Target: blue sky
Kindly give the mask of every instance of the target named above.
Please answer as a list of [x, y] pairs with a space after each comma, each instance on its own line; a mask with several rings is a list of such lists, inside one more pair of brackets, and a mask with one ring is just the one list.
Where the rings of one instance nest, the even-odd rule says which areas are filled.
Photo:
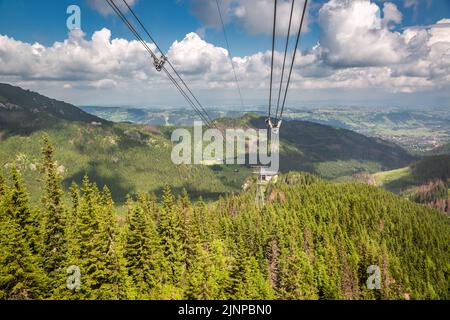
[[[134, 39], [130, 33], [118, 18], [112, 15], [105, 17], [88, 5], [87, 1], [61, 0], [43, 0], [39, 1], [21, 0], [0, 0], [0, 30], [2, 34], [6, 34], [19, 40], [30, 42], [38, 42], [49, 46], [56, 41], [62, 41], [67, 37], [67, 30], [65, 26], [67, 17], [66, 8], [73, 3], [79, 5], [82, 11], [82, 28], [85, 33], [90, 34], [105, 27], [113, 31], [115, 37]], [[201, 29], [205, 25], [190, 11], [189, 1], [169, 0], [141, 0], [134, 7], [147, 27], [155, 36], [163, 49], [168, 49], [175, 40], [183, 39], [187, 33]], [[268, 49], [271, 45], [269, 36], [258, 34], [249, 34], [241, 30], [238, 25], [228, 24], [227, 28], [234, 55], [245, 55]], [[208, 41], [221, 46], [225, 45], [222, 30], [217, 28], [208, 28], [204, 35]], [[303, 39], [310, 46], [318, 39], [318, 29], [314, 28], [312, 32]]]
[[[67, 17], [66, 10], [69, 5], [75, 4], [81, 7], [82, 13], [82, 30], [89, 35], [105, 26], [114, 32], [114, 37], [133, 39], [131, 34], [117, 17], [113, 16], [105, 17], [91, 7], [86, 0], [38, 0], [0, 0], [0, 33], [28, 42], [38, 42], [48, 46], [57, 41], [63, 41], [67, 36], [67, 30], [65, 26]], [[201, 29], [205, 25], [191, 12], [189, 0], [140, 0], [134, 7], [147, 27], [157, 39], [163, 49], [167, 50], [174, 41], [183, 38], [187, 33]], [[404, 18], [402, 27], [421, 25], [430, 25], [441, 19], [450, 17], [450, 0], [433, 0], [429, 6], [426, 0], [419, 0], [418, 14], [414, 12], [414, 7], [404, 8], [404, 0], [390, 1], [396, 3]], [[249, 34], [242, 30], [241, 26], [234, 24], [228, 24], [227, 28], [232, 46], [233, 55], [247, 55], [270, 48], [271, 42], [269, 35], [255, 34]], [[316, 22], [309, 25], [311, 29], [302, 39], [302, 48], [308, 48], [314, 45], [318, 40], [320, 28]], [[205, 34], [206, 40], [220, 46], [225, 46], [222, 30], [218, 28], [208, 28]], [[317, 11], [326, 0], [314, 1], [312, 13], [313, 20], [317, 20]], [[384, 1], [373, 1], [379, 3]]]
[[[450, 0], [395, 0], [389, 1], [361, 0], [363, 5], [358, 7], [343, 0], [311, 1], [308, 13], [308, 31], [303, 34], [301, 46], [303, 54], [298, 63], [298, 85], [293, 87], [292, 103], [320, 104], [325, 96], [328, 103], [344, 104], [348, 103], [408, 105], [412, 102], [419, 104], [443, 105], [448, 101], [446, 78], [438, 71], [449, 66], [445, 50], [436, 46], [436, 34], [445, 39], [442, 30], [447, 24], [444, 19], [450, 19]], [[219, 23], [214, 0], [138, 0], [133, 6], [165, 52], [178, 40], [180, 53], [172, 48], [173, 59], [188, 78], [194, 73], [189, 66], [200, 72], [217, 72], [217, 65], [204, 59], [218, 59], [216, 64], [227, 64], [219, 49], [225, 47], [224, 37]], [[33, 52], [32, 44], [38, 43], [44, 47], [42, 55], [48, 55], [57, 50], [54, 43], [67, 41], [69, 35], [66, 26], [66, 10], [69, 5], [77, 4], [81, 9], [82, 36], [76, 40], [88, 54], [95, 54], [96, 50], [80, 40], [90, 41], [93, 34], [105, 28], [110, 31], [110, 40], [118, 38], [130, 41], [134, 39], [117, 16], [103, 12], [91, 0], [0, 0], [0, 35], [6, 37], [3, 51], [4, 61], [15, 55], [8, 51], [25, 42]], [[261, 64], [265, 67], [268, 58], [264, 55], [271, 46], [271, 36], [265, 31], [273, 22], [262, 19], [264, 12], [271, 9], [270, 0], [221, 0], [226, 21], [226, 27], [239, 76], [243, 80], [254, 77], [243, 84], [248, 104], [265, 104], [262, 98], [268, 72], [261, 73], [261, 83], [256, 83], [253, 78], [259, 75], [252, 69]], [[132, 80], [126, 86], [127, 78], [115, 68], [86, 78], [71, 75], [64, 78], [67, 72], [63, 71], [51, 77], [52, 81], [44, 82], [41, 69], [31, 74], [15, 71], [12, 61], [8, 72], [0, 70], [0, 81], [15, 83], [80, 104], [120, 104], [139, 105], [143, 104], [164, 105], [164, 100], [149, 98], [153, 96], [146, 88], [136, 89], [138, 98], [125, 99], [122, 93], [135, 86]], [[377, 28], [378, 38], [373, 35], [372, 28], [365, 26], [363, 21], [357, 26], [341, 30], [342, 34], [359, 34], [366, 31], [374, 36], [374, 56], [386, 54], [385, 60], [370, 56], [370, 52], [352, 56], [355, 51], [369, 50], [370, 43], [355, 44], [354, 52], [349, 54], [343, 44], [333, 38], [333, 29], [342, 17], [339, 12], [353, 12], [357, 16], [367, 14], [371, 20], [374, 6], [378, 7], [379, 23], [383, 24]], [[229, 98], [234, 89], [228, 73], [224, 71], [223, 78], [197, 75], [192, 77], [193, 86], [204, 95], [204, 99], [212, 104], [236, 104], [236, 97]], [[408, 34], [409, 30], [426, 30], [429, 38], [425, 40], [417, 36], [430, 49], [420, 57], [415, 54]], [[165, 86], [150, 70], [143, 75], [137, 75], [150, 85], [155, 84]], [[205, 47], [208, 43], [208, 49], [193, 62], [186, 48]], [[365, 78], [377, 78], [365, 84], [356, 81], [355, 74], [365, 72]], [[391, 40], [391, 48], [385, 52], [380, 39], [387, 36]], [[49, 63], [44, 57], [38, 61], [31, 55], [30, 65]], [[438, 49], [441, 63], [438, 67], [432, 63]], [[394, 17], [384, 25], [383, 18], [389, 10]], [[269, 4], [265, 8], [248, 5], [259, 1]], [[383, 68], [390, 68], [389, 79], [383, 80]], [[277, 47], [281, 53], [283, 37], [279, 37]], [[114, 89], [116, 94], [105, 96], [105, 90]], [[392, 57], [393, 53], [403, 50], [404, 54], [400, 57]], [[423, 65], [426, 70], [413, 70], [414, 65]], [[193, 32], [199, 37], [186, 39], [186, 35]], [[239, 15], [239, 8], [247, 9], [245, 16]], [[261, 22], [253, 11], [261, 10]], [[129, 63], [117, 56], [117, 64]], [[392, 85], [382, 85], [383, 81], [392, 81]], [[183, 103], [174, 98], [171, 104]], [[202, 59], [208, 66], [202, 69]], [[209, 1], [212, 10], [206, 10]], [[440, 21], [439, 28], [432, 29]], [[388, 2], [391, 6], [384, 11]], [[287, 0], [278, 2], [288, 4]], [[415, 59], [424, 63], [415, 63]]]

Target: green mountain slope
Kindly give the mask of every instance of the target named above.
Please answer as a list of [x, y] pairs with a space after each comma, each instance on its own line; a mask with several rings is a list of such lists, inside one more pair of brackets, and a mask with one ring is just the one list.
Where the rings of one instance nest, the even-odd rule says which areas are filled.
[[58, 165], [64, 179], [63, 183], [66, 191], [73, 181], [80, 183], [86, 173], [100, 186], [109, 185], [115, 201], [123, 203], [128, 193], [133, 193], [138, 190], [159, 193], [165, 184], [170, 184], [179, 191], [184, 188], [190, 192], [193, 197], [216, 198], [222, 193], [240, 191], [245, 178], [251, 174], [251, 169], [239, 166], [175, 166], [170, 159], [172, 144], [170, 137], [171, 130], [161, 127], [112, 123], [89, 114], [72, 105], [51, 99], [32, 92], [8, 85], [0, 84], [0, 148], [0, 167], [5, 168], [11, 167], [14, 163], [21, 168], [35, 201], [39, 198], [39, 186], [37, 179], [39, 173], [40, 145], [43, 136], [47, 135], [56, 148]]
[[[261, 214], [253, 208], [253, 192], [242, 196], [238, 203], [244, 203], [236, 210], [238, 218], [251, 231], [243, 231], [244, 234], [250, 234], [247, 239], [249, 253], [256, 249], [256, 257], [261, 257], [275, 249], [280, 255], [276, 256], [278, 268], [272, 268], [277, 274], [270, 277], [277, 279], [285, 298], [339, 298], [354, 299], [374, 297], [389, 298], [441, 298], [448, 297], [449, 280], [448, 249], [450, 224], [447, 216], [427, 208], [412, 203], [382, 189], [361, 184], [319, 182], [306, 185], [294, 185], [282, 184], [273, 186], [269, 192], [268, 197], [273, 199]], [[370, 291], [365, 285], [367, 278], [366, 269], [371, 265], [379, 266], [382, 274], [382, 288], [380, 292]], [[267, 244], [270, 249], [260, 249], [257, 244]], [[271, 266], [274, 262], [269, 258], [266, 265]], [[432, 234], [443, 231], [445, 235]], [[226, 217], [226, 208], [221, 214]], [[265, 226], [262, 232], [259, 226]], [[284, 258], [289, 261], [281, 263]]]
[[411, 165], [412, 174], [417, 181], [423, 182], [427, 182], [431, 180], [439, 179], [447, 182], [450, 178], [450, 155], [440, 155], [436, 156], [427, 157], [422, 160], [415, 163]]
[[[101, 120], [84, 112], [72, 105], [56, 101], [16, 87], [0, 85], [0, 95], [4, 98], [0, 104], [0, 132], [6, 133], [0, 141], [0, 165], [7, 168], [14, 162], [21, 167], [32, 194], [36, 195], [39, 187], [36, 181], [39, 169], [40, 148], [39, 143], [44, 134], [48, 134], [57, 151], [57, 159], [64, 178], [64, 185], [67, 190], [72, 181], [81, 182], [82, 177], [87, 173], [100, 187], [108, 183], [116, 202], [123, 203], [127, 193], [142, 191], [160, 193], [163, 186], [168, 183], [178, 190], [187, 189], [193, 197], [201, 196], [214, 200], [221, 194], [228, 192], [239, 192], [245, 180], [252, 172], [251, 168], [243, 166], [175, 166], [171, 161], [170, 156], [173, 145], [170, 138], [173, 127], [113, 123]], [[291, 121], [284, 124], [281, 137], [281, 171], [299, 170], [311, 172], [326, 178], [333, 178], [351, 175], [356, 172], [373, 172], [407, 165], [413, 158], [400, 148], [389, 143], [360, 135], [351, 131], [302, 121]], [[220, 119], [219, 125], [229, 127], [264, 127], [264, 119], [250, 114], [236, 119]]]
[[440, 155], [436, 156], [430, 156], [414, 163], [407, 167], [394, 170], [380, 172], [373, 175], [376, 185], [406, 197], [415, 202], [424, 204], [430, 207], [436, 208], [444, 212], [450, 213], [450, 199], [448, 190], [450, 186], [450, 156], [446, 155]]
[[106, 123], [106, 121], [95, 116], [89, 114], [74, 106], [61, 101], [54, 100], [33, 92], [9, 85], [0, 83], [0, 134], [29, 133], [36, 130], [49, 128], [62, 121], [73, 121], [89, 123], [93, 122]]
[[382, 187], [388, 190], [396, 193], [400, 193], [406, 189], [412, 186], [417, 185], [417, 183], [411, 173], [411, 169], [409, 166], [407, 167], [375, 173], [373, 176], [375, 180], [375, 185]]
[[9, 168], [14, 163], [20, 167], [23, 172], [32, 194], [39, 194], [39, 185], [37, 181], [40, 161], [40, 142], [46, 133], [56, 150], [56, 158], [60, 171], [64, 177], [63, 183], [66, 191], [73, 181], [80, 183], [84, 175], [88, 174], [99, 186], [109, 185], [115, 202], [123, 203], [128, 193], [132, 194], [138, 191], [160, 193], [163, 186], [169, 184], [179, 191], [184, 188], [190, 192], [193, 197], [217, 198], [219, 194], [227, 192], [239, 192], [246, 177], [251, 174], [251, 169], [239, 166], [198, 166], [183, 165], [177, 166], [173, 164], [170, 157], [172, 148], [169, 131], [160, 131], [157, 127], [122, 124], [108, 124], [100, 126], [73, 122], [69, 122], [53, 126], [49, 129], [37, 131], [29, 135], [15, 135], [0, 143], [0, 166]]
[[436, 180], [440, 180], [446, 183], [450, 181], [450, 156], [446, 155], [439, 155], [437, 156], [429, 156], [411, 164], [410, 166], [398, 169], [380, 172], [373, 175], [376, 181], [376, 185], [381, 186], [388, 190], [398, 193], [402, 193], [409, 188], [417, 186]]
[[[352, 175], [359, 172], [374, 172], [402, 167], [411, 163], [415, 158], [395, 144], [376, 138], [370, 138], [349, 130], [310, 122], [293, 120], [284, 122], [280, 131], [280, 161], [281, 171], [286, 172], [293, 170], [311, 172], [326, 178], [334, 178]], [[264, 118], [249, 114], [237, 119], [222, 119], [218, 121], [225, 127], [242, 127], [265, 128]]]
[[[256, 186], [249, 181], [246, 190], [235, 194], [250, 174], [250, 169], [242, 166], [175, 166], [170, 160], [172, 128], [92, 121], [78, 117], [60, 118], [41, 104], [37, 112], [23, 113], [29, 116], [35, 115], [44, 127], [20, 127], [20, 115], [16, 121], [18, 131], [8, 131], [0, 145], [0, 299], [247, 299], [449, 299], [450, 224], [448, 216], [376, 187], [355, 183], [328, 182], [309, 174], [284, 174], [266, 186], [266, 207], [258, 208], [255, 203]], [[282, 135], [282, 159], [287, 165], [284, 170], [304, 168], [328, 178], [359, 171], [388, 167], [408, 162], [410, 156], [394, 145], [364, 137], [346, 130], [297, 121], [285, 123]], [[66, 266], [78, 265], [84, 270], [82, 291], [66, 291]], [[238, 119], [222, 119], [219, 125], [237, 127], [261, 127], [263, 119], [248, 115]], [[42, 171], [41, 139], [45, 132], [55, 148], [54, 160], [49, 156]], [[381, 281], [379, 290], [370, 290], [366, 284], [369, 266], [379, 271]], [[126, 206], [119, 209], [113, 205], [110, 193], [104, 186], [109, 186], [114, 199], [123, 203], [128, 193], [132, 195]], [[191, 203], [187, 194], [180, 196], [184, 187], [195, 201], [200, 195], [217, 201]], [[69, 194], [68, 187], [74, 180], [80, 187]], [[94, 183], [82, 179], [86, 173]], [[410, 173], [396, 172], [399, 178]], [[29, 202], [25, 186], [32, 195]], [[25, 111], [31, 107], [16, 105]], [[156, 198], [147, 194], [164, 195]], [[68, 250], [60, 250], [62, 243]], [[59, 189], [59, 178], [64, 189]], [[44, 190], [46, 197], [41, 201]]]

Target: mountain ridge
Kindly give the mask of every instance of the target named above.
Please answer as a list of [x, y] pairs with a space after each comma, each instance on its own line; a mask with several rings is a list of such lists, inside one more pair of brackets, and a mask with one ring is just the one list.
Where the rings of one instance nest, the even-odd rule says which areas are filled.
[[[6, 98], [0, 91], [4, 107], [6, 99], [19, 103], [24, 100], [24, 106], [17, 107], [26, 110], [24, 119], [20, 119], [21, 114], [4, 108], [0, 118], [7, 122], [7, 128], [0, 121], [0, 131], [6, 131], [0, 146], [0, 165], [7, 166], [13, 163], [20, 164], [25, 170], [24, 176], [29, 181], [37, 178], [36, 166], [41, 152], [37, 143], [45, 133], [58, 151], [57, 159], [64, 173], [64, 185], [67, 189], [72, 181], [80, 182], [87, 173], [99, 186], [110, 185], [115, 201], [121, 203], [125, 201], [126, 193], [142, 190], [159, 193], [165, 184], [172, 183], [175, 189], [180, 191], [184, 188], [194, 195], [215, 198], [220, 194], [228, 192], [239, 192], [247, 177], [252, 174], [252, 168], [245, 166], [177, 166], [172, 163], [170, 156], [173, 144], [170, 139], [173, 126], [155, 126], [109, 122], [83, 112], [75, 106], [61, 102], [62, 107], [68, 108], [71, 112], [61, 116], [55, 100], [15, 87], [8, 86], [9, 94]], [[412, 158], [402, 148], [375, 139], [366, 137], [351, 131], [308, 122], [296, 121], [287, 121], [283, 125], [280, 154], [281, 171], [307, 171], [329, 179], [338, 178], [360, 172], [374, 172], [408, 165]], [[264, 119], [253, 114], [248, 114], [236, 119], [218, 119], [221, 125], [230, 127], [239, 126], [265, 127]], [[49, 106], [50, 112], [37, 113], [29, 112], [35, 107]], [[37, 183], [29, 183], [34, 195], [38, 190]], [[9, 123], [10, 115], [16, 116], [16, 121]]]
[[0, 83], [0, 130], [10, 134], [19, 133], [29, 133], [40, 129], [44, 129], [55, 125], [55, 122], [68, 121], [72, 121], [90, 123], [94, 122], [101, 123], [110, 123], [103, 119], [85, 112], [79, 108], [71, 104], [61, 101], [49, 98], [38, 93], [7, 84]]

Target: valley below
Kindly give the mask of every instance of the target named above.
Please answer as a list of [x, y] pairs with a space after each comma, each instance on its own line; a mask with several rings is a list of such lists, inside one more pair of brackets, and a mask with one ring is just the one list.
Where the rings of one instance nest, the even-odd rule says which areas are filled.
[[[450, 142], [450, 110], [446, 108], [433, 108], [413, 109], [381, 107], [377, 108], [340, 106], [341, 107], [320, 107], [311, 109], [293, 108], [286, 109], [285, 118], [289, 120], [307, 121], [351, 130], [367, 136], [378, 138], [395, 143], [414, 154], [421, 155], [429, 154], [440, 149], [444, 145]], [[82, 106], [84, 111], [108, 120], [118, 122], [129, 122], [141, 124], [166, 125], [192, 125], [196, 117], [194, 112], [188, 109], [175, 107], [167, 109], [130, 107], [98, 107]], [[246, 113], [251, 112], [265, 117], [265, 107], [246, 107], [246, 111], [240, 111], [236, 108], [228, 108], [212, 107], [210, 114], [213, 119], [224, 117], [240, 117]]]

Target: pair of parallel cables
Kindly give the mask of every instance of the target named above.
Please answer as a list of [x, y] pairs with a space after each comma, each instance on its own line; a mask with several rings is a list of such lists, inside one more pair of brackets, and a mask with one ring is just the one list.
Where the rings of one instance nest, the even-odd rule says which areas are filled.
[[[185, 99], [186, 101], [208, 127], [217, 127], [203, 106], [183, 79], [173, 65], [167, 58], [155, 40], [126, 0], [122, 0], [128, 10], [133, 16], [143, 30], [156, 47], [161, 54], [159, 59], [143, 38], [121, 9], [115, 2], [115, 0], [105, 0], [124, 23], [135, 37], [143, 46], [152, 58], [157, 71], [163, 71]], [[166, 62], [169, 67], [169, 71], [165, 66]]]
[[[159, 59], [131, 22], [115, 2], [115, 0], [105, 0], [124, 23], [153, 59], [155, 68], [159, 71], [163, 71], [192, 108], [205, 123], [209, 127], [217, 127], [203, 106], [183, 79], [173, 65], [167, 58], [155, 40], [126, 0], [122, 0], [126, 7], [162, 55]], [[305, 0], [300, 23], [296, 39], [296, 42], [285, 88], [283, 100], [280, 106], [281, 95], [284, 79], [287, 55], [292, 24], [293, 14], [296, 0], [292, 0], [288, 31], [286, 41], [281, 80], [279, 89], [275, 119], [280, 122], [284, 112], [286, 100], [296, 56], [305, 15], [308, 2], [308, 0]], [[277, 0], [274, 0], [274, 13], [272, 43], [272, 53], [270, 83], [269, 111], [268, 116], [269, 122], [271, 118], [273, 83], [274, 55], [275, 51], [276, 26], [277, 10]], [[239, 94], [242, 107], [244, 106], [241, 90], [233, 62], [228, 38], [225, 29], [224, 22], [218, 0], [216, 2], [223, 31], [235, 80]], [[166, 62], [171, 70], [169, 70], [165, 67]], [[176, 76], [171, 75], [172, 71]]]
[[[295, 6], [295, 0], [292, 0], [289, 22], [288, 31], [286, 40], [282, 71], [278, 95], [276, 110], [274, 117], [276, 124], [273, 125], [278, 128], [281, 124], [282, 119], [285, 108], [287, 95], [291, 81], [292, 73], [296, 57], [298, 46], [299, 48], [300, 38], [305, 17], [308, 0], [305, 0], [302, 13], [298, 31], [296, 37], [296, 41], [290, 66], [286, 85], [285, 86], [283, 99], [281, 103], [281, 95], [284, 82], [286, 62], [292, 25], [294, 8]], [[272, 102], [273, 80], [274, 60], [275, 48], [276, 32], [277, 10], [277, 0], [274, 0], [274, 7], [273, 31], [272, 38], [272, 55], [271, 66], [270, 85], [269, 104], [268, 119], [268, 123], [272, 126], [271, 118], [272, 114]]]

